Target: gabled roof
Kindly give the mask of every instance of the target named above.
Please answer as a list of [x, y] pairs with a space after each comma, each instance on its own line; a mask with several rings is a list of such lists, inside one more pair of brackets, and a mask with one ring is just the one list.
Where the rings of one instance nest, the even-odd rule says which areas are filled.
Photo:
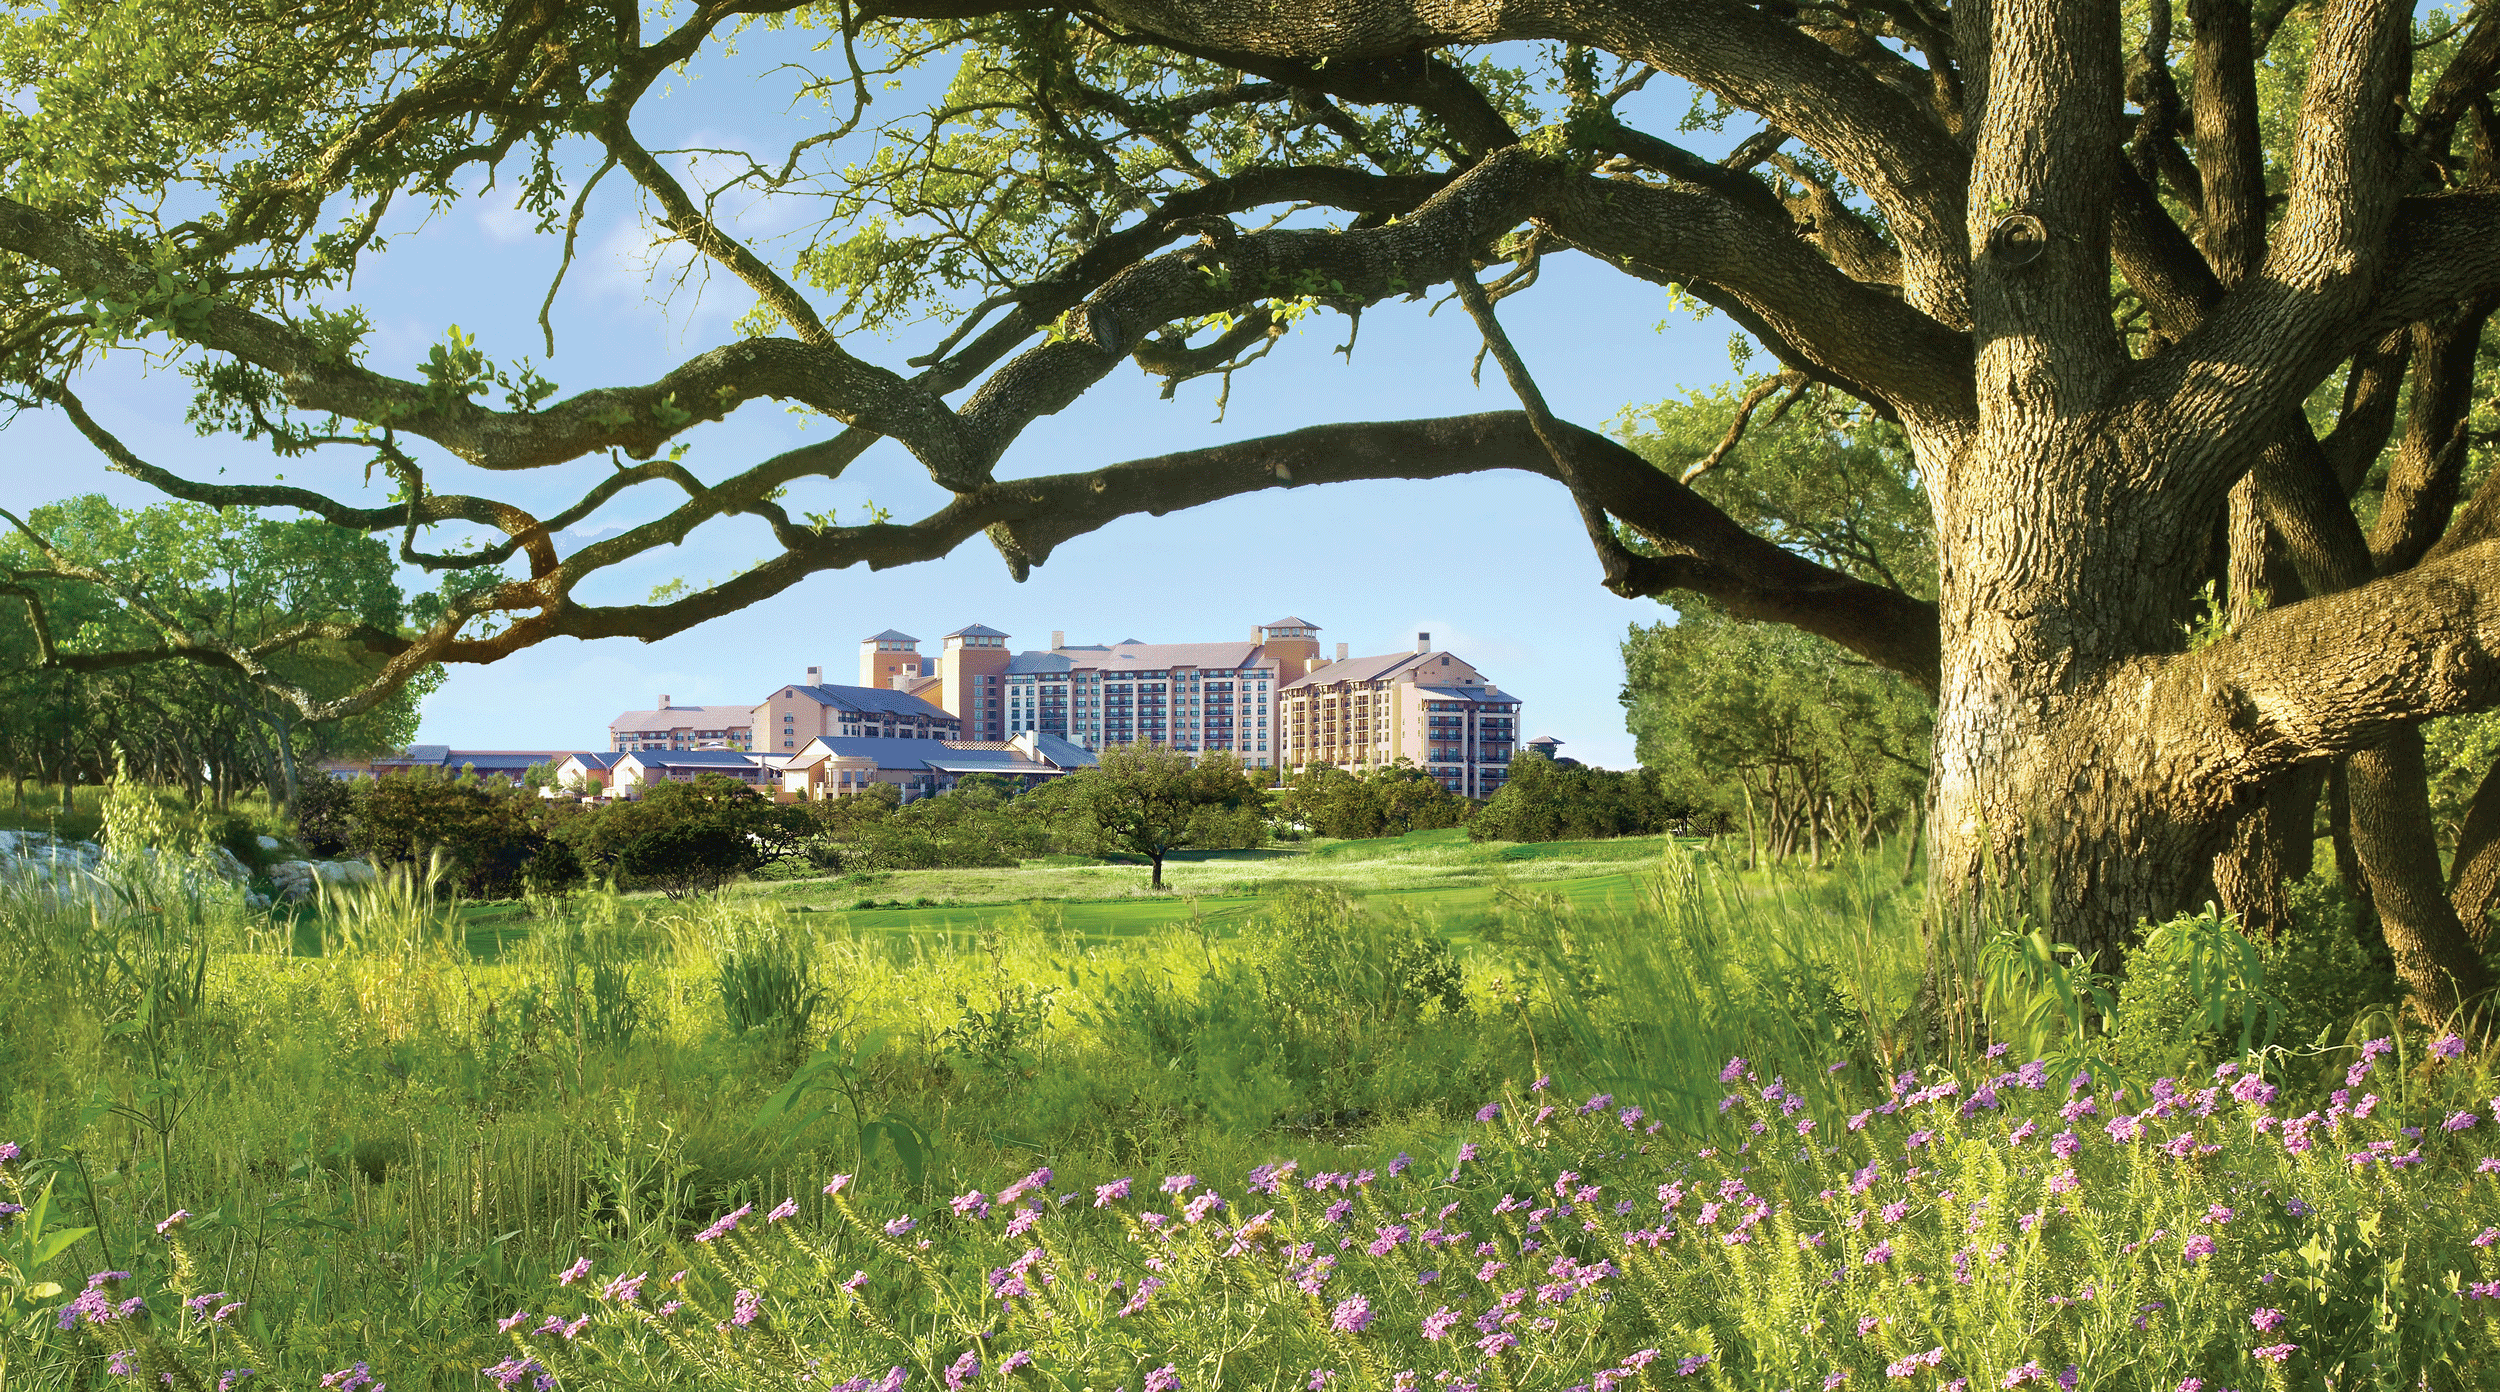
[[1099, 764], [1098, 758], [1082, 746], [1063, 737], [1047, 733], [1035, 732], [1032, 737], [1036, 752], [1048, 763], [1063, 768], [1095, 767]]
[[760, 767], [758, 757], [738, 751], [724, 750], [653, 750], [649, 751], [630, 751], [616, 755], [619, 766], [628, 758], [647, 768], [702, 768], [722, 770], [746, 770]]
[[1319, 626], [1301, 618], [1289, 616], [1285, 618], [1262, 625], [1262, 627], [1271, 629], [1288, 627], [1318, 629]]
[[1418, 690], [1434, 699], [1447, 700], [1461, 700], [1481, 704], [1511, 704], [1517, 702], [1517, 698], [1488, 687], [1466, 687], [1424, 686], [1419, 684]]
[[1225, 671], [1268, 663], [1262, 645], [1237, 641], [1213, 643], [1161, 644], [1124, 643], [1115, 648], [1068, 646], [1049, 652], [1029, 651], [1012, 655], [1007, 668], [1008, 674], [1058, 674], [1073, 670], [1114, 672], [1194, 668], [1204, 671]]
[[911, 717], [921, 716], [950, 720], [956, 719], [938, 706], [910, 693], [889, 688], [837, 685], [800, 685], [792, 689], [797, 693], [824, 705], [864, 714], [893, 715]]
[[878, 737], [819, 736], [813, 738], [792, 760], [790, 766], [801, 767], [820, 762], [824, 756], [873, 759], [880, 770], [915, 772], [929, 769], [933, 759], [960, 756], [943, 741]]
[[569, 756], [569, 761], [577, 761], [585, 767], [604, 770], [613, 768], [617, 761], [625, 756], [622, 752], [593, 752], [576, 753]]
[[753, 704], [734, 705], [673, 705], [661, 710], [627, 711], [610, 722], [609, 728], [616, 733], [662, 732], [683, 729], [719, 728], [726, 729], [750, 726], [752, 722]]
[[573, 751], [503, 750], [459, 750], [447, 745], [413, 745], [402, 755], [378, 757], [368, 762], [375, 765], [398, 766], [439, 767], [456, 770], [465, 765], [474, 765], [481, 770], [524, 769], [534, 764], [560, 762]]
[[1046, 764], [1032, 761], [1013, 751], [975, 749], [971, 750], [946, 750], [926, 761], [926, 766], [939, 771], [957, 774], [988, 773], [1003, 775], [1054, 775], [1058, 770]]
[[1006, 638], [1010, 635], [998, 630], [979, 624], [973, 624], [944, 636], [948, 637], [970, 637], [974, 636]]
[[868, 642], [899, 641], [917, 643], [918, 639], [894, 629], [888, 629], [861, 641]]
[[1284, 685], [1283, 690], [1330, 685], [1342, 682], [1376, 680], [1410, 664], [1418, 663], [1435, 654], [1407, 652], [1375, 656], [1350, 658], [1316, 667], [1302, 677]]
[[1066, 674], [1075, 664], [1075, 660], [1062, 654], [1072, 650], [1062, 650], [1058, 653], [1040, 652], [1025, 652], [1012, 655], [1006, 670], [1008, 674]]

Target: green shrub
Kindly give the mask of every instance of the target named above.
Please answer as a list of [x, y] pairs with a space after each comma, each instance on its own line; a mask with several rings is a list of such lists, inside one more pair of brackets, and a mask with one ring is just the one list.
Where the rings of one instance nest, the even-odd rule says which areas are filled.
[[481, 898], [516, 898], [536, 880], [547, 889], [578, 876], [578, 863], [561, 856], [541, 858], [550, 835], [551, 804], [499, 777], [483, 779], [423, 768], [382, 776], [354, 795], [348, 819], [348, 852], [386, 865], [425, 866], [438, 851], [444, 858], [448, 878], [466, 895]]
[[361, 790], [366, 786], [361, 780], [340, 779], [314, 769], [305, 774], [287, 811], [294, 836], [308, 855], [330, 860], [346, 853], [354, 837], [353, 821]]

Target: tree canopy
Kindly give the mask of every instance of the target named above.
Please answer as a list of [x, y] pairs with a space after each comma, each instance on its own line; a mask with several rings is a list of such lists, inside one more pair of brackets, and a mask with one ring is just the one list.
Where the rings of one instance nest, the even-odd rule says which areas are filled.
[[[0, 32], [0, 373], [29, 406], [61, 413], [118, 469], [192, 502], [298, 508], [339, 528], [395, 537], [399, 560], [450, 577], [441, 614], [411, 634], [340, 619], [322, 632], [379, 658], [375, 679], [347, 695], [316, 692], [237, 641], [156, 621], [148, 644], [45, 656], [97, 668], [163, 655], [229, 668], [313, 717], [361, 710], [431, 663], [487, 661], [552, 638], [674, 634], [832, 568], [907, 564], [984, 536], [1016, 577], [1105, 522], [1278, 486], [1520, 468], [1563, 483], [1618, 594], [1704, 593], [1733, 614], [1814, 633], [1934, 695], [1930, 907], [1950, 938], [1981, 930], [1992, 880], [2025, 879], [2058, 935], [2099, 952], [2214, 885], [2256, 914], [2279, 896], [2279, 828], [2329, 778], [2380, 921], [2418, 1001], [2444, 1013], [2491, 985], [2429, 836], [2419, 723], [2500, 702], [2500, 498], [2466, 464], [2492, 441], [2471, 389], [2500, 279], [2500, 11], [2424, 15], [2387, 0], [1893, 0], [1829, 7], [1727, 0], [1095, 0], [1055, 7], [957, 0], [334, 6], [309, 12], [161, 0], [15, 7]], [[1555, 418], [1497, 312], [1568, 252], [1725, 313], [1789, 373], [1899, 428], [1934, 518], [1935, 589], [1816, 558], [1584, 425]], [[741, 334], [651, 380], [563, 393], [512, 346], [448, 335], [410, 377], [371, 366], [348, 280], [400, 201], [441, 208], [475, 195], [486, 173], [536, 221], [560, 277], [588, 200], [613, 181], [646, 208], [650, 231], [753, 291]], [[1440, 420], [1341, 422], [1044, 478], [1007, 468], [1017, 436], [1128, 362], [1172, 382], [1233, 374], [1317, 316], [1446, 293], [1521, 408]], [[212, 477], [140, 454], [76, 393], [81, 369], [108, 346], [179, 357], [199, 426], [367, 465], [371, 492]], [[706, 183], [642, 137], [652, 97], [773, 26], [814, 44], [775, 76], [816, 122]], [[586, 599], [590, 579], [729, 516], [762, 520], [773, 547], [729, 580], [632, 605]], [[950, 496], [926, 517], [845, 525], [786, 501], [890, 437]], [[835, 437], [698, 476], [679, 452], [706, 424], [766, 398], [839, 421]], [[432, 486], [445, 457], [495, 473], [560, 470], [577, 492], [553, 512]], [[720, 200], [770, 192], [822, 211], [780, 244], [740, 237]], [[888, 78], [924, 69], [952, 76], [923, 110], [872, 106]], [[1653, 119], [1639, 94], [1675, 79], [1696, 93], [1688, 116]], [[128, 612], [147, 613], [125, 576], [82, 577]], [[874, 131], [873, 156], [835, 159], [838, 136]], [[643, 520], [572, 538], [598, 513]]]
[[[0, 535], [0, 560], [17, 604], [0, 611], [0, 759], [20, 778], [32, 772], [56, 781], [101, 778], [119, 756], [145, 778], [226, 794], [260, 784], [285, 803], [307, 768], [320, 759], [398, 747], [415, 732], [418, 701], [439, 683], [440, 669], [422, 670], [383, 699], [347, 716], [308, 723], [298, 709], [227, 666], [146, 661], [167, 626], [253, 652], [264, 667], [295, 688], [332, 701], [353, 695], [368, 685], [381, 662], [361, 645], [336, 641], [328, 631], [342, 623], [397, 634], [410, 613], [386, 544], [321, 521], [179, 502], [123, 510], [96, 494], [30, 510], [24, 535]], [[131, 601], [122, 605], [85, 579], [89, 575], [113, 575]], [[80, 654], [125, 654], [112, 664], [78, 662]]]

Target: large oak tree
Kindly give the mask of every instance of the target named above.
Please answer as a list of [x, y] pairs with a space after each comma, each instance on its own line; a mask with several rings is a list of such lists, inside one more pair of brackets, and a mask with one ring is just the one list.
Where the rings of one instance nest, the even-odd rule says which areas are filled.
[[[193, 501], [300, 507], [341, 526], [394, 535], [407, 562], [487, 578], [419, 636], [339, 630], [390, 658], [373, 691], [336, 701], [290, 692], [308, 715], [344, 710], [431, 662], [487, 661], [554, 636], [661, 636], [738, 609], [824, 569], [920, 561], [983, 534], [1016, 576], [1107, 520], [1287, 485], [1523, 468], [1566, 484], [1619, 594], [1707, 593], [1732, 612], [1820, 633], [1934, 693], [1931, 916], [1949, 945], [1994, 885], [2027, 884], [2067, 940], [2104, 949], [2214, 881], [2256, 913], [2324, 769], [2338, 767], [2356, 855], [2400, 966], [2426, 1007], [2444, 1012], [2489, 985], [2425, 830], [2419, 722], [2500, 700], [2500, 488], [2462, 497], [2472, 362], [2500, 284], [2494, 114], [2500, 11], [2421, 35], [2398, 0], [1896, 0], [1100, 0], [1052, 9], [968, 0], [697, 0], [660, 11], [612, 3], [258, 5], [69, 0], [18, 17], [0, 39], [9, 110], [0, 140], [0, 358], [26, 399], [65, 414], [117, 468]], [[1496, 316], [1547, 256], [1575, 251], [1716, 306], [1803, 378], [1849, 394], [1899, 425], [1935, 509], [1935, 600], [1834, 570], [1752, 533], [1613, 441], [1550, 414]], [[312, 311], [303, 296], [352, 270], [395, 201], [456, 200], [492, 165], [566, 247], [600, 181], [629, 182], [661, 233], [754, 291], [744, 336], [660, 377], [567, 395], [456, 340], [408, 379], [364, 365], [356, 316]], [[1345, 422], [1053, 477], [1015, 477], [1013, 441], [1127, 362], [1175, 380], [1233, 370], [1317, 307], [1344, 311], [1452, 289], [1521, 409], [1456, 419]], [[874, 159], [840, 166], [818, 127], [731, 183], [825, 195], [826, 221], [792, 256], [742, 240], [636, 123], [658, 85], [753, 22], [816, 25], [823, 62], [790, 80], [856, 124], [886, 68], [959, 64], [934, 109], [887, 125]], [[93, 348], [159, 336], [193, 355], [201, 419], [301, 451], [354, 451], [398, 489], [380, 502], [272, 483], [219, 483], [134, 453], [75, 394]], [[590, 603], [584, 582], [729, 513], [764, 519], [779, 549], [732, 580], [648, 605]], [[837, 474], [878, 438], [898, 440], [953, 497], [928, 517], [851, 527], [785, 510], [785, 486]], [[701, 478], [670, 453], [688, 432], [762, 397], [821, 411], [846, 427], [832, 439]], [[1760, 129], [1712, 160], [1619, 114], [1661, 73]], [[428, 486], [433, 450], [491, 471], [579, 470], [579, 501], [550, 515]], [[253, 650], [173, 627], [139, 649], [47, 653], [72, 666], [187, 657], [288, 687]], [[566, 550], [557, 535], [633, 489], [679, 498], [664, 516]], [[879, 362], [860, 335], [939, 308], [953, 328], [910, 361]], [[2236, 610], [2212, 642], [2183, 641], [2207, 580], [2223, 579]], [[2291, 84], [2297, 124], [2269, 145], [2264, 85]], [[2488, 837], [2459, 851], [2462, 894], [2495, 877]], [[486, 546], [441, 546], [454, 523], [491, 532]], [[2381, 488], [2353, 505], [2402, 423]]]

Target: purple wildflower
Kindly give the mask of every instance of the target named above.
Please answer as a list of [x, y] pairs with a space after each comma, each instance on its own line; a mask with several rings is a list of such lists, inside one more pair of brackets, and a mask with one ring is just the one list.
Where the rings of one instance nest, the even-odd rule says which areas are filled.
[[2184, 1262], [2192, 1263], [2204, 1257], [2213, 1255], [2217, 1248], [2213, 1238], [2204, 1234], [2197, 1234], [2187, 1239], [2182, 1250], [2182, 1258]]
[[735, 1294], [731, 1324], [742, 1328], [752, 1324], [761, 1314], [761, 1296], [756, 1290], [741, 1288]]
[[841, 1174], [833, 1177], [823, 1188], [822, 1192], [829, 1196], [837, 1195], [850, 1183], [854, 1176], [849, 1174]]
[[1461, 1322], [1462, 1317], [1447, 1306], [1442, 1306], [1422, 1321], [1421, 1332], [1428, 1341], [1438, 1341], [1447, 1335], [1448, 1331]]
[[2285, 1318], [2284, 1312], [2277, 1308], [2260, 1308], [2251, 1314], [2251, 1323], [2260, 1333], [2272, 1333], [2281, 1326]]
[[1368, 1300], [1359, 1294], [1338, 1303], [1331, 1314], [1331, 1328], [1337, 1332], [1359, 1336], [1375, 1318]]
[[1126, 1177], [1095, 1187], [1095, 1207], [1104, 1207], [1115, 1201], [1128, 1198], [1131, 1191], [1131, 1180]]
[[1499, 1103], [1488, 1103], [1476, 1112], [1476, 1121], [1481, 1122], [1490, 1122], [1494, 1120], [1500, 1115], [1501, 1107]]
[[1196, 1183], [1196, 1176], [1189, 1174], [1169, 1176], [1160, 1184], [1160, 1191], [1166, 1194], [1175, 1195], [1186, 1194]]
[[786, 1198], [767, 1213], [767, 1224], [781, 1221], [797, 1215], [798, 1209], [794, 1199]]
[[980, 1361], [978, 1349], [965, 1351], [945, 1372], [944, 1379], [951, 1392], [958, 1392], [980, 1373]]
[[2279, 1365], [2284, 1362], [2300, 1347], [2296, 1344], [2286, 1342], [2273, 1345], [2257, 1347], [2251, 1351], [2259, 1359]]
[[592, 1264], [590, 1258], [584, 1257], [559, 1274], [557, 1278], [560, 1285], [569, 1285], [590, 1272]]
[[1167, 1364], [1148, 1373], [1143, 1384], [1144, 1392], [1175, 1392], [1181, 1386], [1175, 1365]]
[[735, 1230], [742, 1218], [752, 1210], [753, 1204], [747, 1203], [723, 1216], [694, 1236], [698, 1242], [708, 1243]]
[[2430, 1047], [2431, 1053], [2438, 1058], [2451, 1061], [2461, 1058], [2466, 1048], [2464, 1040], [2458, 1034], [2450, 1033], [2433, 1042]]
[[156, 1224], [156, 1232], [161, 1238], [178, 1229], [192, 1216], [188, 1210], [179, 1209]]
[[883, 1230], [887, 1236], [898, 1238], [916, 1227], [916, 1220], [908, 1215], [901, 1215], [883, 1224]]
[[1011, 1374], [1020, 1368], [1030, 1365], [1033, 1361], [1033, 1356], [1030, 1350], [1021, 1350], [1010, 1354], [999, 1363], [997, 1373], [1002, 1376]]

